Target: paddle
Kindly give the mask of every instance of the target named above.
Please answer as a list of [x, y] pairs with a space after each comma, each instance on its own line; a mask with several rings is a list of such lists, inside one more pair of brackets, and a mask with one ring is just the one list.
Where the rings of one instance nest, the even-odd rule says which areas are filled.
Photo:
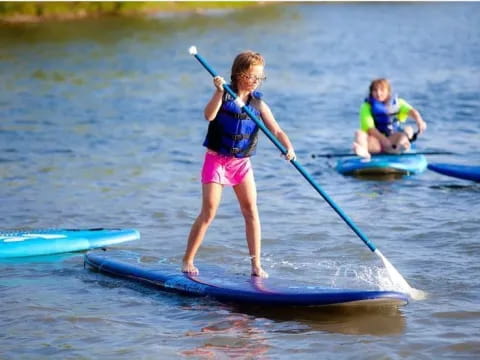
[[[378, 154], [373, 154], [373, 156], [378, 155], [391, 155], [404, 156], [425, 155], [455, 155], [455, 153], [447, 151], [426, 151], [424, 152], [411, 152], [395, 154], [388, 154], [384, 153]], [[353, 157], [358, 156], [357, 154], [353, 153], [334, 153], [328, 154], [312, 154], [311, 157], [314, 158], [318, 158], [316, 157], [323, 158], [346, 157]]]
[[[373, 252], [381, 258], [393, 283], [409, 294], [413, 298], [418, 298], [423, 297], [422, 292], [411, 287], [401, 275], [366, 236], [343, 211], [321, 188], [304, 168], [293, 158], [290, 162], [312, 186], [327, 202], [368, 247]], [[286, 149], [259, 119], [253, 113], [228, 85], [224, 83], [223, 88], [230, 95], [231, 95], [235, 102], [257, 125], [281, 152], [285, 156], [287, 152]], [[202, 56], [198, 54], [195, 46], [189, 47], [189, 53], [194, 56], [207, 71], [214, 77], [219, 75], [210, 66]]]
[[410, 143], [412, 143], [416, 141], [419, 134], [420, 134], [420, 130], [417, 131], [413, 134], [411, 138], [408, 139]]

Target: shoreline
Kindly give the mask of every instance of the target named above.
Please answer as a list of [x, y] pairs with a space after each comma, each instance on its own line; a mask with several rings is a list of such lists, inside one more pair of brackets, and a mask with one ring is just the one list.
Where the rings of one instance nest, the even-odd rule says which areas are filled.
[[54, 2], [6, 2], [0, 3], [0, 24], [22, 24], [78, 20], [113, 17], [128, 17], [149, 16], [157, 14], [173, 15], [178, 14], [201, 14], [211, 10], [235, 10], [242, 9], [254, 6], [260, 6], [265, 5], [265, 1], [223, 1], [219, 2], [211, 1], [203, 2], [199, 1], [183, 2], [177, 2], [174, 1], [170, 2]]

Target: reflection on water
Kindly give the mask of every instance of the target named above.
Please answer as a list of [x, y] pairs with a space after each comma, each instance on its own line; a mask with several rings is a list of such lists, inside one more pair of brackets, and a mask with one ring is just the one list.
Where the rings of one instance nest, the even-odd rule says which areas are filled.
[[228, 358], [261, 358], [267, 353], [271, 346], [269, 345], [267, 333], [262, 329], [255, 326], [255, 320], [249, 316], [242, 314], [236, 314], [226, 310], [222, 319], [214, 322], [202, 327], [199, 331], [188, 331], [185, 336], [192, 337], [197, 343], [199, 340], [204, 343], [192, 349], [185, 350], [180, 353], [186, 356], [192, 356], [200, 358], [220, 358], [224, 356]]
[[48, 264], [66, 262], [72, 258], [83, 257], [84, 252], [76, 252], [74, 253], [64, 253], [51, 255], [33, 256], [26, 257], [8, 258], [0, 258], [0, 264], [33, 264], [37, 263], [42, 264]]
[[388, 173], [362, 172], [360, 173], [356, 173], [352, 175], [351, 176], [361, 180], [380, 181], [380, 182], [385, 181], [392, 181], [401, 179], [406, 176], [408, 176], [408, 174], [396, 172]]
[[[353, 308], [337, 307], [311, 308], [280, 308], [268, 309], [264, 307], [217, 305], [224, 310], [217, 310], [222, 314], [221, 318], [210, 321], [199, 329], [186, 332], [186, 336], [191, 338], [196, 345], [194, 348], [181, 351], [182, 355], [203, 358], [218, 358], [224, 356], [228, 358], [261, 358], [267, 354], [277, 340], [272, 341], [271, 336], [265, 329], [277, 324], [275, 332], [279, 338], [283, 335], [301, 336], [303, 334], [310, 334], [314, 331], [335, 334], [352, 335], [389, 336], [402, 334], [405, 330], [405, 318], [397, 308], [393, 307], [378, 308], [362, 307]], [[281, 347], [286, 345], [281, 343]]]
[[[314, 330], [353, 335], [364, 334], [369, 335], [384, 336], [400, 334], [405, 330], [405, 318], [397, 306], [385, 306], [381, 307], [371, 306], [359, 306], [333, 306], [306, 308], [276, 308], [244, 307], [246, 306], [235, 307], [236, 310], [258, 317], [264, 317], [276, 321], [287, 321], [306, 326], [301, 330], [294, 330], [295, 332], [302, 331], [307, 332]], [[286, 328], [286, 332], [291, 331]]]
[[461, 184], [452, 184], [432, 185], [431, 187], [432, 189], [452, 191], [461, 190], [470, 191], [475, 193], [476, 192], [480, 192], [480, 184], [476, 184], [469, 182], [471, 183]]
[[[63, 43], [67, 44], [92, 40], [106, 46], [103, 50], [98, 47], [94, 53], [95, 57], [100, 60], [112, 46], [124, 42], [136, 41], [141, 44], [154, 44], [161, 46], [177, 37], [179, 32], [195, 35], [195, 39], [201, 39], [202, 35], [211, 31], [222, 30], [227, 27], [232, 31], [254, 25], [257, 21], [261, 21], [263, 25], [271, 23], [275, 24], [292, 17], [280, 6], [266, 6], [253, 9], [242, 9], [219, 16], [207, 16], [191, 13], [186, 13], [180, 16], [164, 17], [159, 18], [155, 16], [149, 17], [110, 18], [98, 19], [84, 19], [73, 22], [68, 21], [24, 24], [1, 24], [0, 45], [5, 45], [13, 43], [18, 45], [27, 44], [37, 44], [47, 39], [49, 43]], [[89, 46], [85, 45], [84, 50], [94, 50]]]

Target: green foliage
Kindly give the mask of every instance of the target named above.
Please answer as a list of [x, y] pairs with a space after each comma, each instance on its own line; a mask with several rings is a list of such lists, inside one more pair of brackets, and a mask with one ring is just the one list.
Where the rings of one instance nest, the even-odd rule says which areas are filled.
[[111, 15], [122, 15], [141, 14], [165, 11], [173, 12], [178, 11], [195, 11], [204, 9], [242, 8], [256, 4], [258, 2], [246, 1], [227, 1], [217, 2], [213, 1], [199, 2], [195, 1], [183, 2], [123, 2], [119, 1], [109, 2], [94, 2], [84, 1], [62, 2], [0, 2], [0, 19], [8, 20], [16, 19], [31, 19], [68, 18], [77, 18], [90, 16]]

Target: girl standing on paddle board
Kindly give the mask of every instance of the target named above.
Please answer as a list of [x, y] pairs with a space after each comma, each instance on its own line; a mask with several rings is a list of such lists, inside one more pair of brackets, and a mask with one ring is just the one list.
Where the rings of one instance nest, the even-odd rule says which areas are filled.
[[427, 126], [420, 113], [403, 99], [391, 96], [391, 86], [388, 79], [377, 79], [372, 81], [369, 88], [369, 96], [362, 104], [360, 110], [360, 129], [356, 131], [353, 146], [354, 152], [359, 156], [369, 159], [372, 153], [390, 153], [397, 154], [409, 150], [411, 141], [414, 139], [414, 133], [412, 127], [408, 126], [404, 128], [400, 127], [399, 122], [405, 122], [409, 116], [415, 120], [418, 130], [418, 134], [422, 133], [426, 130]]
[[[251, 260], [251, 272], [253, 276], [268, 277], [261, 265], [261, 228], [257, 204], [257, 193], [250, 158], [255, 152], [259, 128], [223, 88], [225, 81], [221, 76], [215, 76], [213, 82], [216, 90], [204, 110], [205, 119], [209, 122], [208, 131], [203, 145], [207, 148], [202, 171], [202, 205], [200, 213], [192, 226], [183, 260], [182, 271], [196, 276], [200, 271], [194, 266], [194, 259], [208, 228], [216, 215], [224, 186], [232, 186], [238, 200], [245, 223], [247, 244]], [[269, 107], [262, 99], [262, 94], [256, 90], [265, 78], [264, 73], [265, 60], [258, 52], [246, 51], [236, 56], [231, 69], [231, 88], [237, 93], [238, 97], [265, 125], [287, 150], [285, 157], [288, 161], [295, 158], [295, 152], [288, 137], [278, 124]]]

